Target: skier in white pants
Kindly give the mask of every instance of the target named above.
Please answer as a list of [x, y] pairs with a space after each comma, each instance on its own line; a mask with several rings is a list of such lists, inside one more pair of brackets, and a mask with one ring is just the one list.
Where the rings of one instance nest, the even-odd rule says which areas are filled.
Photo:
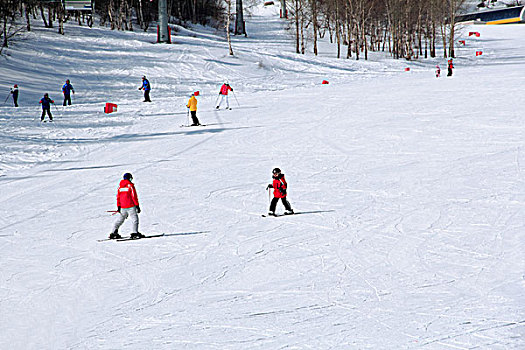
[[[228, 83], [226, 83], [222, 85], [220, 90], [216, 105], [216, 109], [219, 109], [224, 99], [226, 99], [226, 108], [229, 109], [230, 109], [229, 105], [228, 96], [228, 91], [232, 91], [233, 93], [233, 90]], [[219, 100], [220, 98], [220, 102]]]
[[129, 216], [131, 218], [133, 226], [131, 236], [132, 239], [145, 237], [138, 230], [139, 221], [138, 214], [141, 212], [138, 199], [137, 193], [134, 185], [131, 181], [133, 178], [130, 173], [125, 173], [122, 181], [121, 179], [117, 193], [117, 209], [120, 215], [115, 223], [114, 222], [113, 230], [109, 237], [111, 239], [115, 239], [122, 238], [118, 231], [120, 227]]

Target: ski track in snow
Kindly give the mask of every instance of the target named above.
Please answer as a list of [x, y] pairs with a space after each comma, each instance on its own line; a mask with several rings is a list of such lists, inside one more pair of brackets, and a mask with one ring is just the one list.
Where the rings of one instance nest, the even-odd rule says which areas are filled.
[[[27, 349], [179, 349], [366, 349], [523, 349], [525, 279], [522, 160], [525, 129], [522, 120], [525, 69], [523, 61], [525, 26], [475, 26], [481, 38], [467, 38], [469, 27], [462, 30], [468, 46], [459, 48], [454, 77], [434, 79], [433, 68], [438, 62], [445, 71], [444, 59], [407, 63], [371, 53], [371, 61], [335, 60], [335, 46], [321, 42], [320, 57], [295, 55], [293, 39], [271, 8], [247, 18], [248, 37], [233, 37], [234, 58], [229, 56], [223, 35], [207, 27], [180, 28], [173, 45], [153, 45], [155, 33], [126, 33], [66, 24], [67, 37], [39, 27], [12, 45], [0, 66], [0, 85], [6, 92], [16, 78], [21, 90], [20, 108], [0, 106], [0, 249], [3, 263], [0, 272], [0, 327], [4, 330], [0, 348]], [[96, 241], [108, 235], [115, 217], [105, 211], [115, 208], [115, 189], [123, 172], [133, 172], [142, 208], [140, 228], [147, 235], [165, 233], [164, 237], [126, 242]], [[266, 186], [276, 165], [286, 173], [292, 206], [302, 215], [262, 219], [269, 205]], [[198, 91], [201, 128], [180, 128], [187, 120], [185, 105], [192, 91]], [[51, 108], [56, 122], [40, 124], [38, 99], [47, 91], [58, 106]], [[213, 109], [222, 82], [231, 82], [230, 111]], [[74, 85], [73, 106], [62, 108], [60, 88], [68, 77]], [[140, 76], [147, 75], [153, 85], [151, 105], [141, 103]], [[102, 112], [105, 101], [119, 104], [117, 113], [107, 115]], [[475, 58], [471, 52], [482, 46], [485, 55]], [[126, 222], [120, 231], [126, 235], [131, 225]], [[326, 78], [331, 85], [319, 85]]]

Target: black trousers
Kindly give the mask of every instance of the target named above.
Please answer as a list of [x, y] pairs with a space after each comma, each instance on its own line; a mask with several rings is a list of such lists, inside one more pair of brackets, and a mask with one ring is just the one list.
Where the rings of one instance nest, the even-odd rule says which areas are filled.
[[278, 198], [274, 197], [271, 202], [269, 211], [271, 212], [275, 212], [276, 206], [279, 200], [280, 199], [281, 199], [282, 202], [286, 210], [292, 211], [291, 205], [290, 204], [286, 198], [287, 197], [281, 198]]
[[13, 98], [14, 106], [17, 107], [18, 107], [18, 102], [17, 104], [18, 99], [18, 95], [13, 94]]
[[71, 105], [71, 99], [70, 94], [64, 94], [64, 97], [63, 106], [66, 106], [66, 103], [67, 101], [67, 105]]
[[448, 68], [448, 72], [447, 76], [452, 76], [453, 72], [452, 73], [452, 68]]
[[196, 115], [196, 111], [191, 111], [191, 116], [193, 123], [192, 125], [200, 125], [200, 123]]
[[50, 108], [44, 108], [42, 112], [41, 119], [41, 121], [43, 121], [45, 117], [46, 111], [48, 115], [50, 120], [53, 120], [52, 113], [51, 115]]
[[153, 102], [150, 99], [150, 90], [144, 90], [144, 102]]

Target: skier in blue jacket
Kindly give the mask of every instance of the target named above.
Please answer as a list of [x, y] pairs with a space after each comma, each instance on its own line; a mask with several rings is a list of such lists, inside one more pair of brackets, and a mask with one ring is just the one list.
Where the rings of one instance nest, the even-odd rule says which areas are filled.
[[149, 94], [150, 94], [151, 86], [146, 76], [143, 76], [142, 79], [142, 86], [138, 89], [140, 90], [144, 90], [144, 101], [142, 102], [151, 102]]
[[54, 105], [54, 101], [50, 99], [48, 93], [45, 93], [43, 98], [41, 99], [39, 103], [42, 104], [42, 109], [43, 109], [41, 117], [41, 121], [44, 121], [46, 111], [49, 117], [50, 121], [53, 121], [53, 119], [52, 115], [50, 111], [50, 104], [53, 103]]
[[70, 81], [69, 78], [63, 86], [62, 89], [64, 96], [63, 106], [66, 106], [66, 101], [68, 105], [71, 105], [71, 95], [70, 97], [71, 92], [75, 93], [73, 86], [70, 83]]

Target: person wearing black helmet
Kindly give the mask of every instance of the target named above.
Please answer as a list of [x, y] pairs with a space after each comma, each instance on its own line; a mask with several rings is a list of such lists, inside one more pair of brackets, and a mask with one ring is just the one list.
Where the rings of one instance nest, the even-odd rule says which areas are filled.
[[120, 182], [117, 192], [117, 210], [120, 214], [117, 220], [114, 224], [112, 233], [109, 236], [110, 239], [117, 239], [122, 238], [118, 231], [120, 227], [129, 216], [132, 222], [133, 228], [130, 238], [135, 239], [145, 237], [138, 231], [139, 221], [138, 215], [141, 211], [136, 190], [134, 184], [131, 182], [133, 178], [132, 173], [125, 173], [122, 180]]
[[50, 120], [51, 121], [53, 121], [53, 117], [50, 110], [51, 109], [50, 104], [54, 104], [54, 100], [51, 100], [48, 93], [45, 93], [43, 98], [41, 99], [39, 103], [42, 104], [42, 109], [41, 121], [44, 121], [45, 115], [47, 113]]
[[285, 207], [285, 215], [295, 214], [287, 198], [287, 183], [284, 175], [279, 168], [274, 168], [272, 172], [273, 174], [273, 182], [267, 186], [267, 189], [272, 188], [274, 189], [274, 197], [271, 202], [268, 215], [272, 216], [276, 216], [275, 212], [276, 206], [279, 200], [280, 199]]
[[152, 102], [150, 98], [150, 94], [151, 86], [148, 79], [147, 80], [146, 76], [143, 76], [142, 79], [142, 86], [138, 88], [140, 89], [138, 90], [144, 90], [144, 101], [142, 102]]

